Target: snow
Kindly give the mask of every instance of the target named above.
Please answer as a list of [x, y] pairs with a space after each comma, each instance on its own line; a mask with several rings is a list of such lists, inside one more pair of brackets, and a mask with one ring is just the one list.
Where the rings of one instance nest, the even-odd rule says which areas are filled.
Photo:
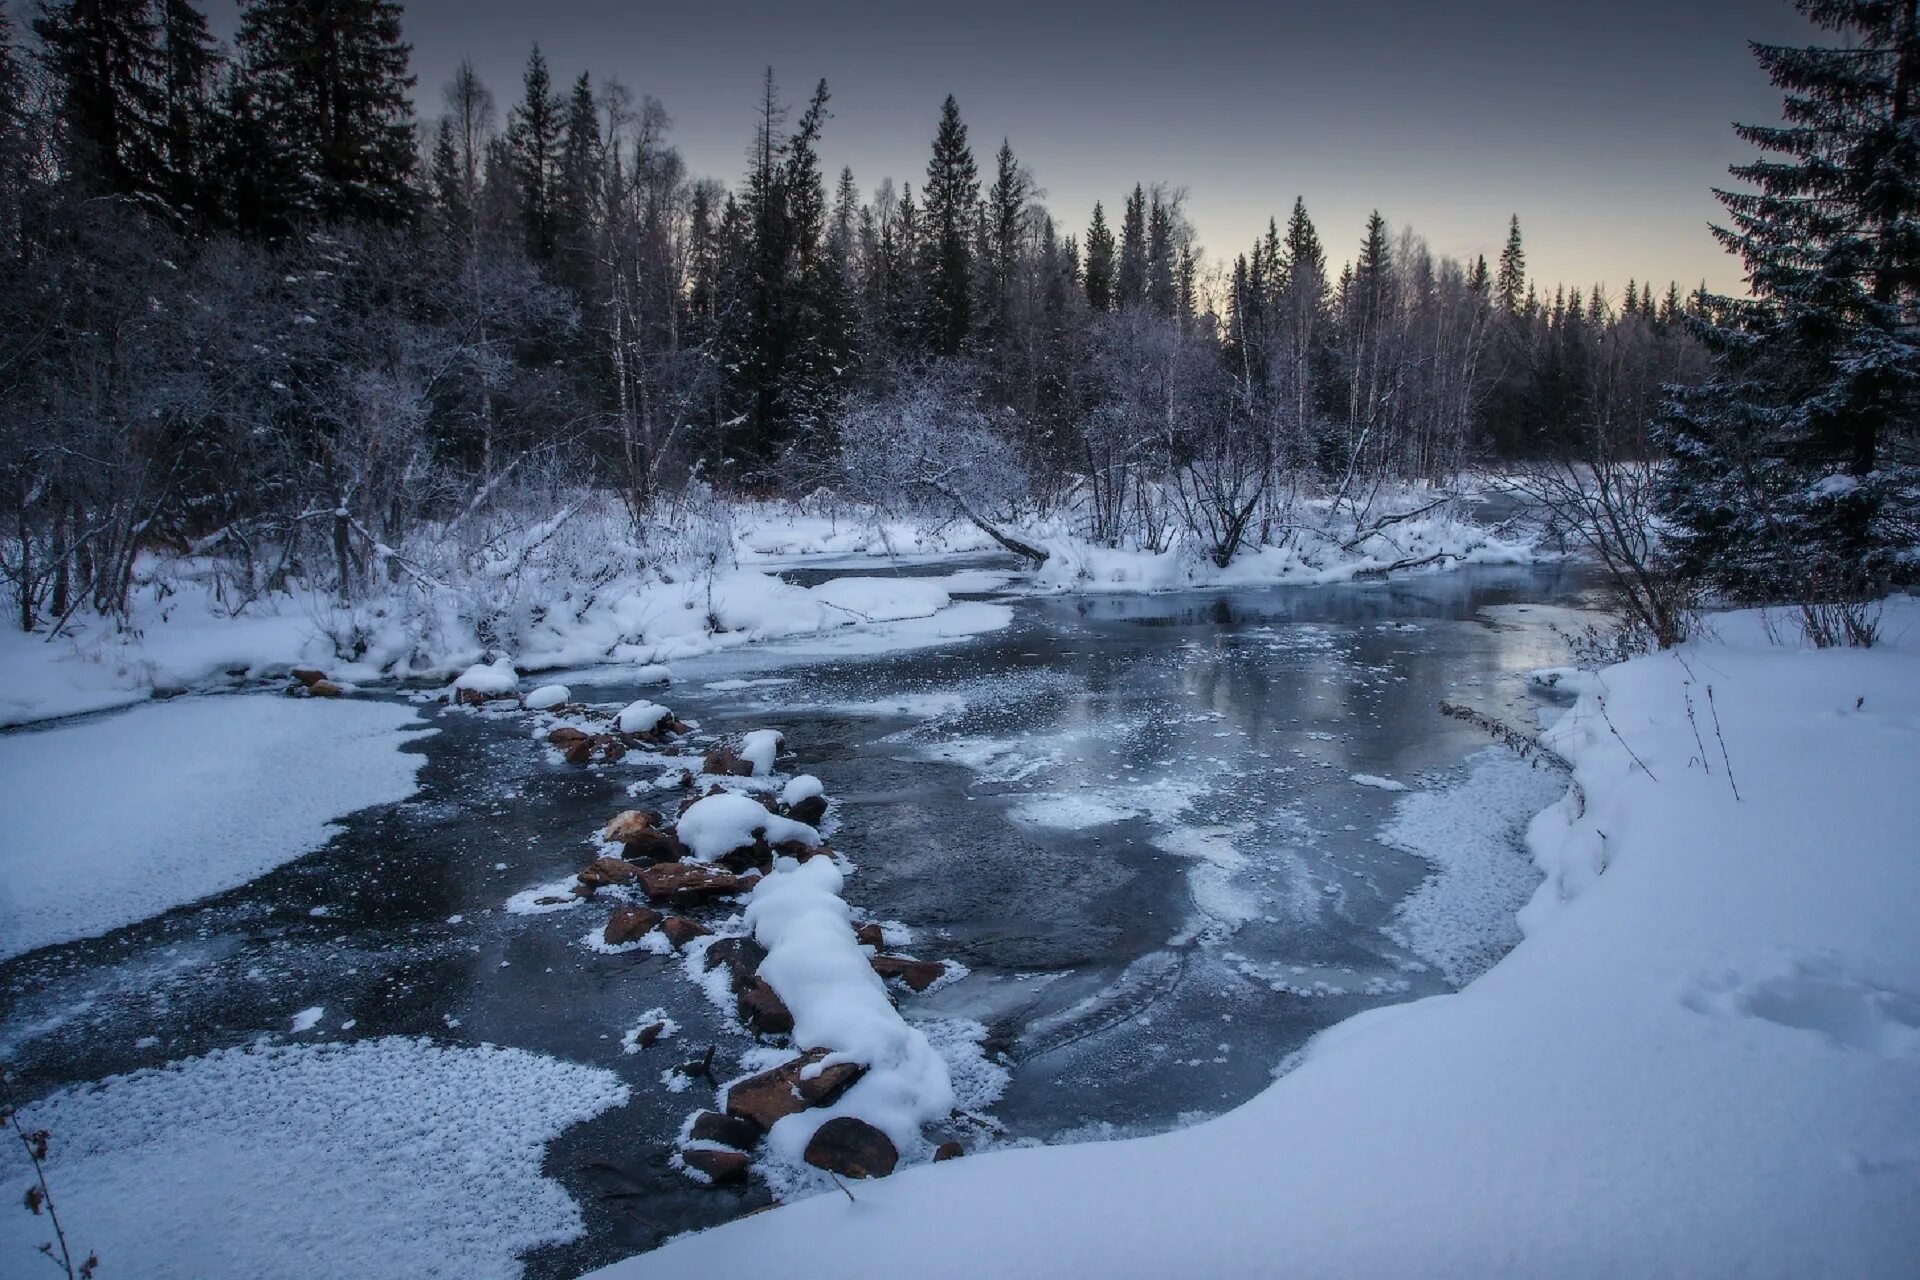
[[1350, 776], [1350, 781], [1362, 786], [1385, 791], [1401, 792], [1409, 790], [1407, 784], [1383, 776], [1363, 773], [1355, 773]]
[[48, 945], [100, 934], [245, 883], [326, 844], [333, 821], [357, 810], [410, 797], [423, 757], [399, 749], [411, 739], [401, 731], [419, 723], [416, 709], [398, 704], [259, 695], [186, 698], [133, 708], [120, 714], [0, 736], [0, 811], [6, 814], [7, 837], [0, 841], [0, 959]]
[[[59, 1092], [23, 1107], [23, 1120], [53, 1132], [47, 1171], [66, 1230], [80, 1254], [97, 1251], [102, 1273], [165, 1280], [291, 1280], [319, 1275], [504, 1280], [521, 1275], [521, 1252], [578, 1238], [583, 1216], [561, 1186], [541, 1173], [546, 1144], [568, 1127], [627, 1101], [628, 1090], [612, 1073], [509, 1048], [455, 1047], [396, 1037], [343, 1045], [232, 1049]], [[48, 1269], [34, 1250], [47, 1235], [46, 1220], [17, 1209], [30, 1175], [18, 1143], [0, 1144], [0, 1192], [14, 1210], [0, 1216], [0, 1274], [25, 1277]]]
[[824, 787], [819, 778], [810, 774], [801, 774], [793, 777], [783, 787], [780, 797], [782, 803], [791, 806], [807, 799], [823, 795]]
[[841, 896], [845, 875], [829, 858], [817, 857], [801, 863], [785, 858], [753, 888], [744, 917], [768, 955], [757, 972], [775, 989], [794, 1016], [793, 1044], [832, 1050], [827, 1062], [856, 1061], [869, 1070], [832, 1105], [783, 1118], [767, 1135], [770, 1154], [791, 1167], [801, 1167], [803, 1150], [817, 1128], [835, 1115], [856, 1115], [886, 1132], [904, 1154], [924, 1148], [921, 1125], [946, 1117], [956, 1103], [946, 1065], [922, 1031], [904, 1022], [853, 933], [851, 912]]
[[640, 685], [665, 685], [671, 682], [671, 672], [667, 666], [659, 664], [643, 664], [632, 670], [626, 677], [630, 682]]
[[731, 792], [700, 798], [680, 817], [674, 829], [677, 837], [699, 861], [712, 861], [735, 849], [754, 844], [756, 834], [763, 833], [770, 844], [779, 844], [797, 840], [809, 846], [819, 845], [820, 837], [815, 828], [771, 813], [757, 801], [745, 795]]
[[1920, 747], [1920, 604], [1904, 599], [1887, 606], [1885, 642], [1870, 651], [1775, 648], [1750, 614], [1717, 619], [1718, 638], [1609, 668], [1549, 732], [1553, 746], [1573, 761], [1585, 804], [1565, 795], [1532, 822], [1526, 843], [1544, 878], [1524, 913], [1525, 940], [1464, 990], [1362, 1014], [1319, 1036], [1289, 1072], [1244, 1107], [1191, 1129], [1116, 1143], [984, 1152], [862, 1185], [856, 1200], [822, 1194], [697, 1235], [597, 1273], [608, 1280], [740, 1274], [841, 1277], [853, 1259], [893, 1259], [929, 1280], [980, 1274], [983, 1230], [991, 1231], [994, 1274], [1012, 1276], [1295, 1275], [1839, 1277], [1910, 1274], [1920, 1243], [1920, 1092], [1914, 1076], [1920, 1033], [1920, 957], [1911, 912], [1920, 892], [1907, 793]]
[[310, 1030], [319, 1023], [325, 1011], [323, 1006], [313, 1006], [302, 1010], [293, 1017], [290, 1028], [291, 1034], [299, 1034]]
[[749, 732], [742, 737], [739, 756], [753, 765], [753, 776], [763, 777], [772, 773], [783, 739], [778, 730], [762, 729]]
[[491, 663], [481, 663], [472, 665], [453, 681], [453, 688], [490, 696], [514, 693], [518, 686], [518, 675], [511, 661], [503, 657]]
[[620, 711], [617, 718], [618, 727], [623, 733], [642, 734], [651, 732], [672, 714], [668, 708], [647, 700], [641, 700], [631, 703]]
[[548, 684], [537, 687], [524, 697], [523, 706], [529, 710], [540, 711], [549, 710], [572, 701], [571, 693], [568, 687], [562, 684]]

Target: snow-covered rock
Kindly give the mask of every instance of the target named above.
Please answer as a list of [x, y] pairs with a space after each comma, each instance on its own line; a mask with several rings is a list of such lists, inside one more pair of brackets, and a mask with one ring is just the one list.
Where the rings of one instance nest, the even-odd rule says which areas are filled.
[[675, 828], [676, 837], [699, 861], [712, 862], [736, 850], [753, 846], [762, 835], [771, 846], [796, 841], [811, 847], [821, 843], [816, 828], [771, 813], [755, 799], [735, 793], [724, 793], [700, 798], [682, 814]]
[[536, 688], [523, 697], [523, 705], [527, 710], [540, 711], [548, 710], [564, 705], [572, 700], [571, 693], [568, 687], [562, 684], [547, 684]]
[[665, 720], [671, 716], [670, 709], [647, 700], [638, 700], [622, 709], [617, 718], [618, 727], [623, 733], [638, 734], [651, 733]]

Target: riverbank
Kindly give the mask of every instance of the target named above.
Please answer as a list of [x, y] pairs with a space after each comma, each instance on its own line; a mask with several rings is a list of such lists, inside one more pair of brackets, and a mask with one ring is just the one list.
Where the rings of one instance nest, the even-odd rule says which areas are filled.
[[1900, 1275], [1920, 1253], [1919, 1195], [1920, 958], [1910, 915], [1920, 890], [1904, 790], [1920, 740], [1920, 608], [1907, 598], [1888, 605], [1883, 644], [1871, 651], [1810, 651], [1770, 643], [1756, 614], [1719, 618], [1718, 637], [1608, 669], [1548, 734], [1575, 766], [1578, 789], [1535, 819], [1528, 841], [1546, 879], [1521, 917], [1527, 940], [1465, 991], [1363, 1014], [1319, 1036], [1293, 1071], [1244, 1107], [1192, 1129], [1121, 1143], [988, 1153], [811, 1199], [689, 1238], [597, 1273], [603, 1280], [779, 1270], [787, 1275], [1076, 1276], [1309, 1274], [1839, 1276]]
[[[1476, 487], [1456, 495], [1419, 488], [1393, 492], [1362, 512], [1302, 498], [1275, 545], [1248, 547], [1223, 569], [1192, 541], [1170, 536], [1152, 548], [1109, 547], [1075, 536], [1063, 522], [1029, 521], [1018, 532], [1049, 551], [1046, 564], [939, 572], [941, 564], [998, 552], [990, 538], [969, 523], [895, 518], [871, 510], [824, 514], [788, 503], [735, 503], [699, 538], [682, 530], [670, 546], [636, 547], [624, 511], [600, 509], [571, 513], [562, 529], [538, 524], [476, 566], [441, 551], [438, 578], [410, 566], [373, 595], [347, 606], [291, 577], [275, 591], [240, 590], [228, 565], [203, 558], [146, 556], [137, 567], [123, 622], [81, 612], [58, 637], [0, 630], [0, 728], [132, 705], [155, 696], [269, 685], [302, 665], [324, 671], [338, 684], [444, 680], [475, 662], [503, 657], [523, 672], [666, 663], [752, 644], [814, 636], [857, 636], [867, 652], [936, 644], [1005, 627], [1011, 616], [1003, 606], [964, 597], [1000, 592], [1136, 594], [1213, 587], [1321, 584], [1475, 564], [1526, 564], [1543, 557], [1530, 532], [1485, 526], [1466, 511], [1486, 490]], [[781, 575], [827, 565], [844, 572], [828, 581], [802, 586]]]

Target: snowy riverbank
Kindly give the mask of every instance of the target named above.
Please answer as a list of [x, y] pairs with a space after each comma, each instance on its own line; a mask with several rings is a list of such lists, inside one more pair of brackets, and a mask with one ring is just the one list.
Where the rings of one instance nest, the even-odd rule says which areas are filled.
[[[195, 558], [144, 558], [137, 571], [125, 626], [80, 614], [60, 638], [0, 631], [0, 727], [131, 705], [157, 694], [262, 684], [305, 664], [344, 682], [444, 678], [490, 656], [504, 656], [523, 672], [602, 665], [619, 668], [667, 662], [750, 644], [813, 637], [868, 651], [935, 644], [1004, 627], [1012, 617], [1004, 605], [954, 597], [994, 592], [1155, 592], [1190, 588], [1324, 583], [1473, 563], [1525, 563], [1539, 557], [1529, 532], [1487, 527], [1428, 490], [1396, 492], [1363, 517], [1303, 498], [1273, 545], [1246, 548], [1225, 568], [1214, 565], [1199, 545], [1172, 535], [1153, 548], [1108, 547], [1074, 535], [1063, 521], [1029, 521], [1019, 535], [1047, 549], [1049, 558], [1038, 570], [937, 572], [940, 561], [997, 550], [986, 534], [966, 522], [889, 518], [873, 512], [822, 514], [786, 503], [738, 504], [711, 534], [726, 550], [715, 559], [677, 563], [629, 543], [624, 513], [575, 514], [561, 538], [537, 527], [523, 550], [500, 556], [503, 564], [431, 586], [402, 576], [386, 594], [343, 608], [322, 591], [262, 592], [237, 611], [226, 567]], [[826, 566], [846, 575], [807, 587], [781, 580], [780, 571]], [[926, 576], [895, 576], [902, 564], [920, 565]]]
[[1535, 820], [1528, 841], [1547, 879], [1522, 915], [1527, 941], [1466, 990], [1360, 1016], [1321, 1036], [1297, 1068], [1245, 1107], [1196, 1128], [1131, 1142], [989, 1153], [896, 1176], [731, 1224], [604, 1270], [606, 1280], [778, 1270], [787, 1275], [1088, 1276], [1275, 1274], [1869, 1276], [1904, 1274], [1920, 1251], [1920, 1087], [1920, 956], [1910, 916], [1920, 889], [1904, 786], [1920, 747], [1920, 606], [1903, 599], [1887, 607], [1884, 644], [1871, 651], [1808, 651], [1769, 644], [1754, 614], [1719, 619], [1719, 638], [1608, 669], [1548, 735], [1575, 762], [1582, 801], [1569, 795]]

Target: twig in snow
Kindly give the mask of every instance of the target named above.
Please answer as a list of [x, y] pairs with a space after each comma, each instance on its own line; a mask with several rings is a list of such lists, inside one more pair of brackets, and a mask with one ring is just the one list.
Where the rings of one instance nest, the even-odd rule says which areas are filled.
[[1737, 803], [1741, 799], [1731, 765], [1717, 712], [1717, 706], [1714, 701], [1712, 685], [1707, 685], [1707, 693], [1710, 709], [1713, 715], [1717, 741], [1721, 750], [1730, 786]]
[[58, 1253], [53, 1242], [41, 1243], [39, 1252], [64, 1271], [70, 1280], [91, 1280], [99, 1264], [97, 1255], [92, 1253], [76, 1267], [48, 1185], [44, 1167], [50, 1136], [46, 1130], [27, 1131], [22, 1125], [10, 1075], [0, 1070], [0, 1090], [4, 1090], [4, 1099], [0, 1099], [0, 1124], [13, 1129], [22, 1143], [33, 1169], [37, 1185], [30, 1187], [25, 1196], [25, 1207], [37, 1217], [45, 1212], [56, 1238]]
[[837, 1187], [846, 1195], [850, 1203], [857, 1203], [856, 1199], [852, 1196], [850, 1189], [830, 1170], [824, 1170]]
[[1658, 782], [1657, 778], [1646, 764], [1632, 749], [1613, 723], [1607, 710], [1604, 697], [1596, 697], [1603, 718], [1610, 732], [1626, 751], [1635, 764], [1652, 780]]

